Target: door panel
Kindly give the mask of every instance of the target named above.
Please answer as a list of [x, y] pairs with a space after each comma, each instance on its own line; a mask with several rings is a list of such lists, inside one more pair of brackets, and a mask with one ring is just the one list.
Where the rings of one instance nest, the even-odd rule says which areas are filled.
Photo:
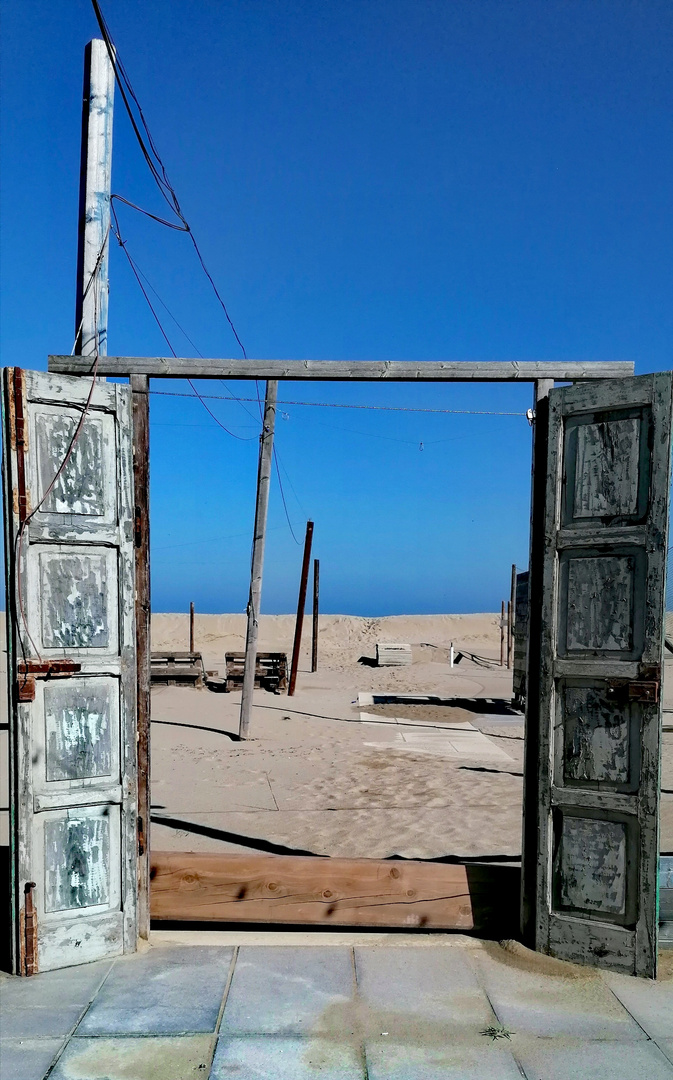
[[[67, 966], [136, 949], [136, 728], [131, 398], [128, 386], [97, 382], [88, 403], [91, 380], [4, 369], [3, 387], [5, 520], [8, 543], [8, 659], [10, 708], [14, 970], [21, 973]], [[67, 454], [66, 466], [51, 485]], [[83, 410], [85, 419], [73, 445]]]
[[549, 394], [546, 461], [536, 460], [536, 469], [546, 465], [546, 495], [531, 583], [531, 603], [542, 605], [541, 635], [531, 642], [530, 678], [538, 693], [528, 703], [528, 726], [537, 725], [538, 835], [527, 832], [526, 881], [536, 859], [535, 947], [565, 959], [600, 965], [648, 977], [656, 973], [659, 767], [666, 555], [668, 523], [672, 383], [670, 373], [554, 389]]

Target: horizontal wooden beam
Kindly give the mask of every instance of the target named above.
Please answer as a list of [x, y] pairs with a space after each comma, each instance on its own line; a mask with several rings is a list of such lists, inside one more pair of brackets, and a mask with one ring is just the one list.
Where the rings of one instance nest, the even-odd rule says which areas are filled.
[[514, 934], [518, 917], [519, 873], [518, 867], [461, 865], [394, 860], [345, 859], [254, 854], [151, 852], [150, 899], [152, 920], [199, 922], [238, 922], [437, 929], [487, 932], [492, 929], [499, 935]]
[[[508, 362], [430, 361], [415, 362], [395, 361], [242, 360], [160, 357], [130, 357], [107, 356], [99, 358], [98, 373], [102, 376], [126, 376], [138, 374], [161, 378], [196, 378], [238, 380], [341, 381], [383, 381], [392, 382], [419, 381], [534, 382], [540, 380], [570, 381], [627, 377], [634, 374], [634, 363], [625, 361], [579, 362], [515, 361]], [[75, 375], [90, 374], [92, 367], [91, 357], [49, 355], [48, 368], [50, 372]]]

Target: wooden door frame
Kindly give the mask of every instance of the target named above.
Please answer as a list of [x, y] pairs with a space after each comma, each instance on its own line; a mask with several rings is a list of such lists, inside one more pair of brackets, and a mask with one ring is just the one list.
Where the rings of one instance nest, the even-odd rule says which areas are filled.
[[[555, 382], [615, 379], [634, 376], [633, 362], [560, 362], [376, 361], [244, 360], [161, 357], [138, 357], [100, 356], [98, 362], [99, 376], [129, 377], [133, 396], [133, 448], [135, 499], [138, 766], [139, 859], [138, 874], [138, 921], [140, 937], [149, 937], [150, 833], [150, 628], [151, 606], [150, 598], [149, 415], [150, 378], [225, 379], [229, 381], [266, 380], [312, 382], [525, 382], [534, 384], [534, 410], [541, 419], [546, 416], [547, 396]], [[535, 896], [535, 869], [525, 851], [534, 851], [538, 820], [537, 779], [537, 733], [526, 724], [525, 746], [521, 908], [521, 922], [524, 933], [529, 932], [531, 899]], [[544, 505], [546, 441], [535, 434], [545, 432], [545, 423], [533, 426], [531, 509], [531, 571], [539, 544], [535, 522], [541, 518], [535, 508]], [[85, 376], [91, 373], [91, 357], [49, 355], [49, 372]], [[530, 634], [535, 630], [537, 615], [531, 610]], [[351, 863], [354, 875], [361, 860], [339, 860]], [[463, 895], [459, 880], [456, 895]]]

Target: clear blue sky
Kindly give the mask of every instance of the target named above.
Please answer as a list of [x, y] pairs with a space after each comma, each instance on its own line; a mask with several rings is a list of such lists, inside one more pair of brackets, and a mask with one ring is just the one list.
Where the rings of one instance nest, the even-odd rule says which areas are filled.
[[[673, 201], [673, 4], [666, 2], [519, 0], [220, 0], [105, 0], [104, 12], [184, 208], [250, 356], [283, 358], [635, 360], [638, 373], [673, 367]], [[307, 515], [315, 519], [324, 611], [366, 614], [495, 610], [508, 591], [510, 563], [527, 564], [530, 432], [524, 417], [371, 412], [284, 406], [277, 437], [289, 512], [300, 540]], [[88, 0], [2, 2], [2, 363], [44, 369], [48, 352], [70, 352], [73, 340], [82, 60], [85, 43], [98, 32]], [[211, 402], [211, 407], [246, 443], [222, 433], [197, 401], [156, 395], [151, 404], [153, 605], [158, 610], [241, 611], [246, 604], [256, 465], [255, 425], [237, 402]], [[130, 251], [204, 356], [238, 356], [237, 348], [186, 240], [121, 207], [119, 214]], [[283, 399], [522, 412], [532, 403], [530, 387], [281, 385]], [[156, 355], [166, 350], [121, 252], [111, 252], [110, 353]], [[276, 483], [272, 497], [263, 611], [284, 612], [295, 608], [301, 552], [288, 531]], [[112, 190], [156, 212], [164, 213], [117, 96]], [[193, 355], [193, 348], [167, 318], [166, 327], [179, 355]], [[154, 383], [154, 389], [190, 392], [185, 384]], [[202, 385], [207, 393], [226, 393], [218, 383]]]

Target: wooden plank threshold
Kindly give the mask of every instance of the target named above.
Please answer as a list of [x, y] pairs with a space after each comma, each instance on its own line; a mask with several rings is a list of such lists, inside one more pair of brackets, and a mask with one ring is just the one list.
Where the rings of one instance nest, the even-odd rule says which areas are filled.
[[223, 854], [152, 851], [151, 856], [150, 910], [153, 922], [243, 923], [412, 929], [417, 928], [473, 932], [489, 936], [512, 936], [518, 930], [519, 867], [433, 863], [398, 860], [345, 859], [257, 854]]

